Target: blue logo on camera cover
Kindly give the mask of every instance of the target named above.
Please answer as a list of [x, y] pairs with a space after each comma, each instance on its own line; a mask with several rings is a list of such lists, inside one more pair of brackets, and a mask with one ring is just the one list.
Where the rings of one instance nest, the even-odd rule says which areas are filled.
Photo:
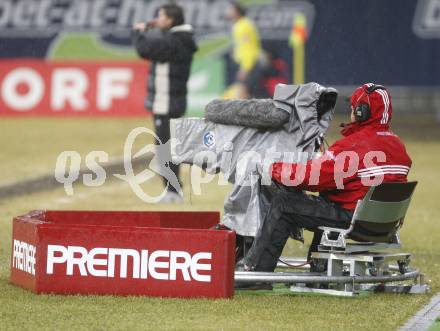
[[214, 134], [210, 131], [209, 131], [205, 133], [203, 137], [203, 141], [204, 145], [208, 147], [209, 148], [215, 145], [215, 138]]

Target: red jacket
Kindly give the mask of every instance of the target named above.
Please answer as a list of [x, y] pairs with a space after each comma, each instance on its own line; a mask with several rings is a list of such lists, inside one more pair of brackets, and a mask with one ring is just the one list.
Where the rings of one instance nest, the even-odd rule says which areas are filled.
[[[330, 200], [340, 204], [343, 208], [353, 210], [356, 206], [357, 201], [364, 197], [370, 186], [377, 185], [382, 181], [387, 182], [405, 182], [412, 162], [406, 151], [403, 143], [389, 128], [389, 122], [392, 116], [391, 100], [388, 92], [384, 90], [377, 90], [367, 96], [364, 89], [370, 85], [366, 84], [355, 91], [351, 97], [351, 104], [354, 109], [359, 103], [369, 104], [371, 109], [371, 118], [363, 123], [353, 123], [346, 125], [341, 132], [344, 137], [333, 144], [325, 154], [317, 159], [309, 161], [305, 164], [285, 163], [280, 162], [272, 164], [272, 179], [283, 184], [292, 184], [303, 190], [319, 192]], [[289, 183], [285, 180], [293, 181]]]

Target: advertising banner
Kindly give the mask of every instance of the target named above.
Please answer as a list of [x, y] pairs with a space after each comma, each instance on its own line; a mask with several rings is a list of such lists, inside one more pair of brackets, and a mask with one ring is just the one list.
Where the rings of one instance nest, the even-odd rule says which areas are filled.
[[31, 60], [2, 60], [0, 68], [0, 116], [21, 116], [25, 115], [64, 116], [145, 116], [144, 102], [147, 73], [147, 62], [135, 61], [127, 62], [82, 62]]
[[219, 222], [219, 212], [161, 212], [36, 211], [14, 218], [13, 222], [11, 268], [11, 282], [35, 293], [135, 295], [169, 297], [195, 297], [228, 298], [233, 296], [234, 290], [235, 232], [228, 230], [215, 230], [211, 228]]
[[[272, 62], [280, 63], [289, 84], [296, 75], [306, 82], [315, 81], [328, 86], [357, 86], [366, 82], [374, 82], [389, 86], [405, 86], [431, 89], [440, 86], [440, 67], [438, 63], [440, 56], [440, 0], [357, 0], [339, 0], [329, 4], [328, 0], [243, 0], [247, 10], [246, 14], [257, 26], [263, 47]], [[29, 67], [29, 58], [45, 60], [51, 66], [51, 61], [69, 61], [69, 65], [76, 69], [67, 73], [55, 74], [55, 79], [75, 79], [77, 89], [70, 93], [79, 93], [81, 85], [80, 80], [85, 81], [78, 72], [86, 69], [89, 86], [83, 97], [73, 102], [55, 88], [55, 94], [44, 89], [44, 97], [40, 101], [42, 84], [35, 74], [29, 73], [29, 80], [37, 85], [29, 94], [24, 93], [26, 89], [13, 93], [11, 89], [14, 81], [7, 80], [6, 93], [2, 85], [2, 99], [0, 103], [0, 116], [13, 114], [34, 115], [86, 114], [95, 116], [144, 114], [143, 109], [146, 66], [132, 74], [119, 72], [117, 88], [107, 92], [93, 92], [93, 88], [100, 89], [106, 78], [109, 62], [122, 61], [127, 68], [139, 60], [131, 41], [131, 29], [134, 22], [146, 22], [156, 17], [158, 9], [168, 0], [0, 0], [0, 59], [0, 65], [3, 83], [12, 65], [10, 59], [24, 59], [15, 66]], [[185, 21], [193, 26], [199, 50], [194, 57], [190, 80], [187, 113], [191, 116], [203, 114], [204, 106], [214, 98], [222, 97], [227, 87], [235, 78], [235, 67], [231, 59], [233, 22], [228, 19], [229, 2], [221, 0], [179, 0], [178, 4], [184, 8]], [[292, 42], [301, 29], [302, 47], [292, 47]], [[124, 80], [128, 85], [132, 78], [136, 86], [130, 85], [129, 95], [124, 96]], [[53, 88], [52, 79], [41, 77], [46, 88]], [[104, 67], [92, 69], [90, 62]], [[68, 109], [58, 110], [63, 102]], [[31, 107], [40, 100], [39, 108]], [[135, 96], [139, 87], [143, 94]]]
[[[169, 1], [163, 0], [80, 0], [76, 1], [64, 0], [5, 0], [0, 2], [0, 58], [9, 59], [24, 58], [23, 63], [17, 65], [27, 66], [29, 58], [44, 59], [50, 65], [51, 61], [68, 61], [71, 66], [83, 71], [85, 64], [92, 74], [87, 76], [90, 86], [86, 93], [86, 99], [82, 98], [66, 110], [59, 110], [61, 99], [47, 91], [39, 106], [32, 107], [41, 92], [38, 88], [25, 99], [24, 105], [17, 105], [21, 93], [11, 97], [10, 92], [6, 91], [6, 106], [3, 100], [0, 106], [0, 116], [7, 114], [32, 115], [44, 114], [57, 116], [61, 114], [102, 116], [143, 114], [143, 102], [145, 95], [145, 75], [139, 80], [133, 76], [137, 82], [134, 90], [126, 97], [113, 98], [110, 106], [103, 104], [93, 91], [93, 87], [100, 88], [99, 79], [93, 76], [95, 71], [101, 71], [97, 66], [92, 70], [89, 62], [102, 66], [105, 71], [109, 61], [123, 61], [125, 67], [130, 61], [140, 61], [131, 42], [131, 27], [134, 22], [145, 22], [154, 18], [159, 8]], [[184, 8], [186, 22], [193, 26], [199, 50], [195, 55], [188, 87], [189, 91], [187, 112], [190, 116], [201, 115], [206, 104], [213, 99], [223, 96], [227, 83], [227, 65], [232, 44], [231, 39], [232, 23], [226, 18], [230, 2], [219, 0], [185, 0], [177, 2]], [[298, 0], [294, 1], [281, 0], [260, 2], [256, 5], [251, 1], [247, 15], [258, 25], [260, 35], [267, 48], [274, 52], [274, 56], [288, 63], [291, 55], [287, 42], [290, 32], [294, 15], [300, 13], [306, 16], [309, 23], [310, 34], [314, 17], [314, 6], [307, 1]], [[1, 73], [10, 70], [11, 63], [0, 61]], [[70, 75], [79, 79], [80, 74], [71, 72]], [[134, 75], [147, 72], [145, 67]], [[136, 96], [139, 87], [142, 91], [142, 95]], [[128, 82], [130, 77], [120, 77]], [[48, 78], [46, 84], [52, 84]], [[84, 100], [89, 101], [86, 107]], [[5, 87], [11, 88], [10, 84]]]

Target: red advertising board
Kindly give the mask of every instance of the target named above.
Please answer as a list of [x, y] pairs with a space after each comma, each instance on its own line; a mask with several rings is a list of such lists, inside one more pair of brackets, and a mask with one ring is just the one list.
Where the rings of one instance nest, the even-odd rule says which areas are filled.
[[196, 297], [227, 298], [233, 295], [235, 233], [228, 230], [213, 230], [212, 227], [219, 222], [219, 212], [131, 212], [67, 211], [35, 211], [23, 216], [15, 217], [13, 221], [13, 232], [11, 264], [11, 283], [38, 293], [84, 294], [141, 295], [168, 297]]
[[147, 69], [147, 61], [137, 61], [115, 62], [110, 61], [104, 62], [49, 61], [32, 59], [33, 60], [0, 60], [0, 116], [144, 116], [148, 114], [144, 108], [144, 100], [146, 93]]

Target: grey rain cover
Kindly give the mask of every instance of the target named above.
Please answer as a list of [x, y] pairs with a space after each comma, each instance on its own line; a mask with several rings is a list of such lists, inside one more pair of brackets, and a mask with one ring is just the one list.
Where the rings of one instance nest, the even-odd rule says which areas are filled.
[[276, 87], [273, 100], [267, 99], [261, 101], [266, 103], [270, 100], [277, 109], [287, 112], [289, 116], [281, 127], [262, 129], [255, 125], [242, 126], [213, 123], [202, 118], [190, 118], [172, 119], [171, 124], [171, 154], [174, 163], [185, 163], [202, 167], [209, 173], [215, 173], [220, 170], [227, 181], [233, 184], [232, 191], [225, 199], [222, 223], [244, 236], [255, 236], [268, 208], [268, 200], [260, 196], [260, 184], [268, 182], [268, 170], [270, 165], [281, 158], [276, 152], [284, 153], [289, 152], [292, 158], [288, 162], [302, 162], [306, 160], [298, 158], [298, 152], [307, 152], [308, 158], [312, 157], [328, 128], [333, 116], [333, 108], [322, 115], [318, 122], [317, 104], [320, 97], [323, 92], [337, 93], [335, 89], [323, 87], [315, 82], [301, 85], [288, 85], [280, 84]]

